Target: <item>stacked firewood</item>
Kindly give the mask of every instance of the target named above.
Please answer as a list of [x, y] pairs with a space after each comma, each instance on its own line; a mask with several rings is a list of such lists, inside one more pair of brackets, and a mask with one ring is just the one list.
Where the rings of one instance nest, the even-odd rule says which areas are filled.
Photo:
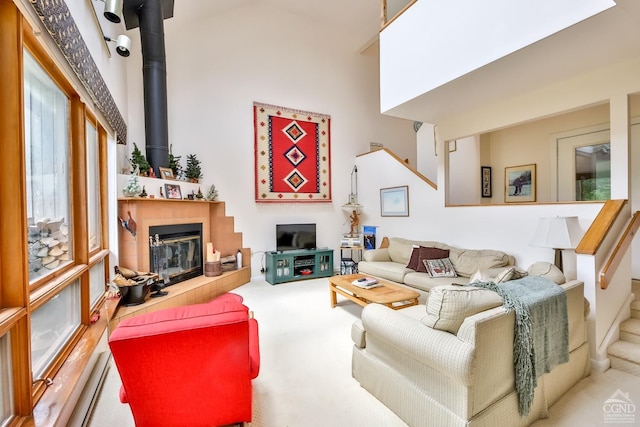
[[124, 267], [114, 266], [115, 273], [116, 273], [112, 282], [121, 287], [133, 286], [146, 283], [150, 280], [155, 281], [159, 279], [159, 275], [157, 273], [147, 272], [138, 272]]
[[64, 218], [51, 219], [49, 218], [42, 218], [36, 222], [31, 218], [29, 219], [28, 232], [29, 268], [31, 273], [35, 273], [44, 268], [52, 270], [70, 259], [69, 250], [68, 226], [64, 223]]

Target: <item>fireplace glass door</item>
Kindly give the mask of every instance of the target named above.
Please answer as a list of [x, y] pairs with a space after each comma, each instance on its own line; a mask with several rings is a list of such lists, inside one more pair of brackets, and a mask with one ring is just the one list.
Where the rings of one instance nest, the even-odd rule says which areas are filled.
[[171, 285], [203, 274], [202, 251], [202, 224], [181, 224], [156, 227], [150, 227], [150, 270], [158, 274], [165, 285]]

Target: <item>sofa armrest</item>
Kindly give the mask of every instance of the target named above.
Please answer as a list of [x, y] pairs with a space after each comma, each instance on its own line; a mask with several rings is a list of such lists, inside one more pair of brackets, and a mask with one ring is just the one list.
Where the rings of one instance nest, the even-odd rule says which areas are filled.
[[389, 255], [388, 248], [380, 248], [376, 249], [367, 250], [363, 252], [363, 260], [371, 262], [387, 262], [392, 260]]
[[366, 335], [361, 319], [352, 324], [351, 331], [351, 337], [353, 342], [355, 346], [362, 349], [366, 347]]
[[250, 318], [248, 322], [249, 326], [249, 347], [250, 369], [250, 379], [254, 379], [258, 376], [260, 368], [260, 355], [258, 323], [255, 318]]
[[366, 335], [366, 348], [368, 352], [389, 362], [397, 359], [396, 353], [401, 352], [419, 363], [427, 366], [467, 386], [471, 385], [474, 357], [474, 347], [458, 339], [455, 335], [428, 327], [416, 319], [379, 304], [369, 304], [363, 309], [362, 322]]

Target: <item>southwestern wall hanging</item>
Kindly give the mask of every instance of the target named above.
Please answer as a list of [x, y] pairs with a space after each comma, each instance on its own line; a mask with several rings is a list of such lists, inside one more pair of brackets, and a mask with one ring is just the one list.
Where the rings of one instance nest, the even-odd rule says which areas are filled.
[[330, 116], [278, 107], [254, 102], [255, 164], [255, 202], [331, 202], [330, 147]]

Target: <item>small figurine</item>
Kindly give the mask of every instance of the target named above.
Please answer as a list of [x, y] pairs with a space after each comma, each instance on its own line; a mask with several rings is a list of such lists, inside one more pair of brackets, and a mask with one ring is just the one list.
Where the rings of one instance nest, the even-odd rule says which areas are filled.
[[165, 197], [163, 193], [163, 189], [164, 188], [160, 187], [160, 191], [159, 195], [160, 193], [160, 198], [164, 198]]
[[218, 192], [214, 185], [212, 184], [210, 188], [206, 197], [206, 199], [210, 201], [214, 201], [216, 200], [218, 196]]
[[128, 218], [129, 219], [125, 220], [119, 217], [118, 219], [119, 219], [121, 226], [131, 233], [134, 237], [136, 236], [137, 228], [137, 224], [131, 215], [131, 211], [128, 211]]
[[356, 209], [354, 209], [352, 214], [350, 217], [351, 222], [350, 225], [350, 235], [353, 236], [357, 233], [359, 224], [359, 216]]

